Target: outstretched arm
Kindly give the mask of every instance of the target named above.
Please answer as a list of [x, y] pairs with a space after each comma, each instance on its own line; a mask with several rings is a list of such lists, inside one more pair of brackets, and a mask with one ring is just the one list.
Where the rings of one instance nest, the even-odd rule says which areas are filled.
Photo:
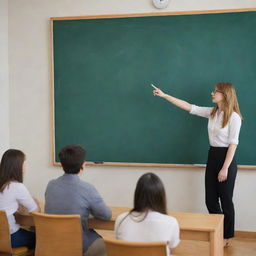
[[174, 97], [170, 95], [164, 93], [163, 91], [158, 88], [157, 88], [153, 91], [153, 95], [156, 96], [160, 97], [165, 99], [176, 106], [180, 108], [190, 112], [191, 110], [192, 105], [189, 103], [185, 101]]

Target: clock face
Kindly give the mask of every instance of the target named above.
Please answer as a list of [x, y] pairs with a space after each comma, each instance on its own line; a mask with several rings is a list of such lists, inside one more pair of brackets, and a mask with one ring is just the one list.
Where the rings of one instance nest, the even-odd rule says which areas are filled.
[[169, 0], [153, 0], [153, 3], [155, 7], [160, 9], [165, 8], [168, 6], [169, 2]]

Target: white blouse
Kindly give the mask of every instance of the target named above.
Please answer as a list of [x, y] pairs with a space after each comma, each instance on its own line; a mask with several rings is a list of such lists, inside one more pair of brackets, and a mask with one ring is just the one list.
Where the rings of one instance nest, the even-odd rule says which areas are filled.
[[222, 128], [222, 124], [224, 112], [222, 110], [222, 112], [218, 114], [216, 113], [213, 119], [210, 118], [210, 115], [213, 109], [212, 107], [201, 107], [194, 105], [193, 104], [190, 113], [194, 115], [197, 115], [203, 117], [208, 118], [208, 128], [209, 142], [211, 146], [216, 147], [227, 147], [231, 144], [235, 144], [237, 145], [239, 141], [239, 135], [241, 124], [241, 117], [235, 112], [232, 113], [229, 120], [227, 124], [224, 128]]
[[27, 189], [24, 185], [23, 183], [15, 182], [11, 182], [4, 190], [2, 193], [0, 191], [0, 209], [6, 211], [10, 228], [10, 233], [12, 234], [19, 230], [20, 226], [21, 225], [17, 224], [13, 214], [18, 210], [19, 204], [23, 205], [28, 211], [29, 212], [31, 212], [37, 209], [38, 207]]
[[179, 226], [177, 221], [174, 217], [157, 212], [153, 211], [149, 211], [145, 219], [139, 222], [144, 216], [134, 213], [131, 217], [131, 213], [128, 217], [128, 212], [123, 213], [118, 216], [115, 223], [115, 234], [117, 239], [129, 241], [140, 242], [146, 242], [167, 241], [168, 245], [166, 249], [167, 251], [167, 255], [170, 255], [170, 249], [175, 247], [180, 243], [179, 234]]

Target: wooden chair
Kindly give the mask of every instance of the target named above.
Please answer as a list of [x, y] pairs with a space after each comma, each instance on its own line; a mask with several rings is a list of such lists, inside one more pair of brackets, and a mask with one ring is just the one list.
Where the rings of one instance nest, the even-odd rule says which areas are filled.
[[54, 215], [39, 213], [33, 213], [34, 220], [35, 224], [36, 234], [36, 243], [35, 256], [82, 256], [83, 254], [82, 232], [82, 228], [81, 224], [80, 215]]
[[105, 244], [108, 256], [161, 256], [166, 256], [166, 250], [167, 242], [134, 242], [119, 240], [107, 237], [104, 237]]
[[33, 254], [34, 250], [30, 250], [26, 247], [22, 247], [14, 248], [11, 247], [11, 238], [10, 234], [9, 225], [7, 217], [6, 212], [2, 210], [0, 210], [0, 256], [25, 256]]

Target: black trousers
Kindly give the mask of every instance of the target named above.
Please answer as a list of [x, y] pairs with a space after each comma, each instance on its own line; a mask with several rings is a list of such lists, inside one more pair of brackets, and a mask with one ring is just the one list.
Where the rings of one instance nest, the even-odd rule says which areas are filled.
[[206, 205], [208, 209], [209, 213], [216, 214], [224, 214], [224, 238], [228, 239], [229, 238], [234, 237], [234, 227], [235, 215], [233, 201], [232, 201], [235, 182], [237, 171], [237, 167], [236, 160], [233, 158], [228, 170], [227, 180], [223, 182], [218, 182], [218, 174], [222, 167], [223, 166], [228, 148], [226, 147], [210, 147], [208, 155], [208, 158], [205, 175], [205, 189], [206, 195], [205, 197], [206, 201]]

